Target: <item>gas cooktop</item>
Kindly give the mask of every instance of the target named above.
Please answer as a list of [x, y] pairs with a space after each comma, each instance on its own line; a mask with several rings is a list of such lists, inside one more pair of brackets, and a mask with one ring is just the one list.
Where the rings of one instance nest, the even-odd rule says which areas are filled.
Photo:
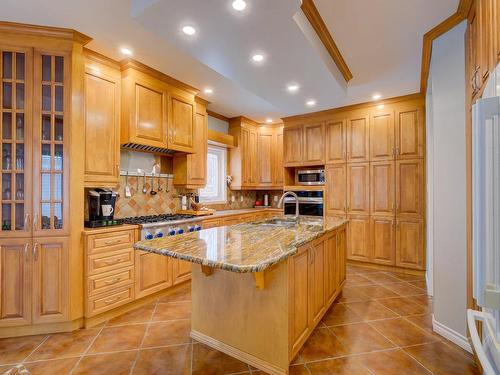
[[138, 216], [136, 217], [127, 217], [122, 219], [122, 222], [128, 224], [140, 224], [157, 223], [164, 222], [177, 221], [189, 219], [195, 217], [194, 215], [180, 214], [161, 214], [159, 215]]

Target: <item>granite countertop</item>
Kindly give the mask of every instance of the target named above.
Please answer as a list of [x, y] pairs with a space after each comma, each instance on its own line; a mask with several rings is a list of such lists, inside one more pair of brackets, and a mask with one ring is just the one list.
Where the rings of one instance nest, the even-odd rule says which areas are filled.
[[146, 251], [187, 261], [234, 272], [258, 272], [282, 261], [295, 254], [300, 246], [317, 238], [327, 232], [335, 229], [345, 224], [346, 220], [335, 218], [321, 218], [301, 217], [300, 224], [290, 227], [260, 225], [262, 221], [206, 229], [202, 231], [138, 242], [134, 245], [134, 249]]

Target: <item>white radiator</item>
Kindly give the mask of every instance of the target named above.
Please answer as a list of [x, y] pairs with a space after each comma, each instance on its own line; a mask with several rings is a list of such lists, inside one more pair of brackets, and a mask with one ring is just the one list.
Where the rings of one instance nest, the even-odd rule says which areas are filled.
[[[478, 304], [482, 308], [482, 312], [469, 310], [467, 318], [473, 346], [487, 375], [500, 374], [500, 95], [500, 85], [497, 89], [497, 76], [493, 73], [483, 99], [479, 99], [473, 107], [473, 260], [473, 294]], [[475, 324], [476, 320], [483, 321], [483, 339], [481, 343]]]

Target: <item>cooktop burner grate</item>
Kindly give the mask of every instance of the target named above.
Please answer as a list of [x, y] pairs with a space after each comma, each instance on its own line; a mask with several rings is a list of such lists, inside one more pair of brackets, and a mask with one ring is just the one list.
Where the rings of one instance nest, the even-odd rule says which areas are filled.
[[161, 214], [159, 215], [138, 216], [136, 217], [128, 217], [121, 219], [123, 223], [130, 224], [142, 224], [149, 223], [164, 222], [182, 220], [189, 219], [195, 217], [194, 215], [180, 214]]

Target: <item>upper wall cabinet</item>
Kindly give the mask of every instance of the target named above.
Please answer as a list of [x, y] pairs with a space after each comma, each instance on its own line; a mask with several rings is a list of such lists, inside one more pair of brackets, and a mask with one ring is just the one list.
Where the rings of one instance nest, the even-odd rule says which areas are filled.
[[206, 110], [207, 102], [200, 98], [196, 98], [196, 113], [193, 140], [195, 152], [192, 154], [176, 154], [173, 159], [174, 177], [173, 181], [174, 185], [179, 185], [190, 189], [201, 188], [206, 185], [207, 173], [207, 159], [208, 137], [208, 116]]
[[396, 124], [395, 135], [396, 139], [395, 146], [395, 155], [397, 159], [416, 159], [423, 158], [425, 152], [424, 119], [423, 108], [420, 107], [416, 108], [400, 108], [396, 110]]
[[163, 74], [132, 60], [126, 60], [122, 65], [122, 111], [121, 144], [131, 143], [136, 145], [149, 146], [158, 150], [152, 149], [149, 151], [161, 151], [165, 149], [189, 153], [194, 153], [195, 99], [196, 90]]
[[394, 158], [395, 151], [394, 142], [394, 112], [390, 110], [386, 111], [378, 111], [370, 115], [370, 161], [386, 160]]
[[85, 50], [85, 170], [85, 185], [89, 187], [113, 187], [117, 185], [119, 178], [119, 163], [120, 151], [119, 136], [120, 126], [121, 74], [119, 65], [115, 62], [89, 50]]
[[369, 160], [369, 117], [364, 115], [352, 117], [347, 120], [347, 162], [364, 162]]
[[238, 117], [231, 120], [230, 125], [229, 132], [235, 139], [237, 143], [237, 147], [229, 149], [229, 155], [230, 173], [233, 178], [231, 186], [232, 189], [265, 189], [274, 188], [281, 189], [283, 185], [283, 167], [282, 163], [283, 143], [283, 127], [274, 125], [263, 126], [243, 117]]
[[320, 165], [325, 164], [325, 156], [324, 149], [325, 127], [323, 122], [315, 122], [302, 125], [296, 125], [284, 128], [284, 134], [283, 144], [284, 166], [297, 166]]
[[327, 164], [332, 163], [342, 163], [346, 162], [346, 120], [342, 119], [327, 121], [325, 125], [326, 141], [326, 159], [325, 161]]

